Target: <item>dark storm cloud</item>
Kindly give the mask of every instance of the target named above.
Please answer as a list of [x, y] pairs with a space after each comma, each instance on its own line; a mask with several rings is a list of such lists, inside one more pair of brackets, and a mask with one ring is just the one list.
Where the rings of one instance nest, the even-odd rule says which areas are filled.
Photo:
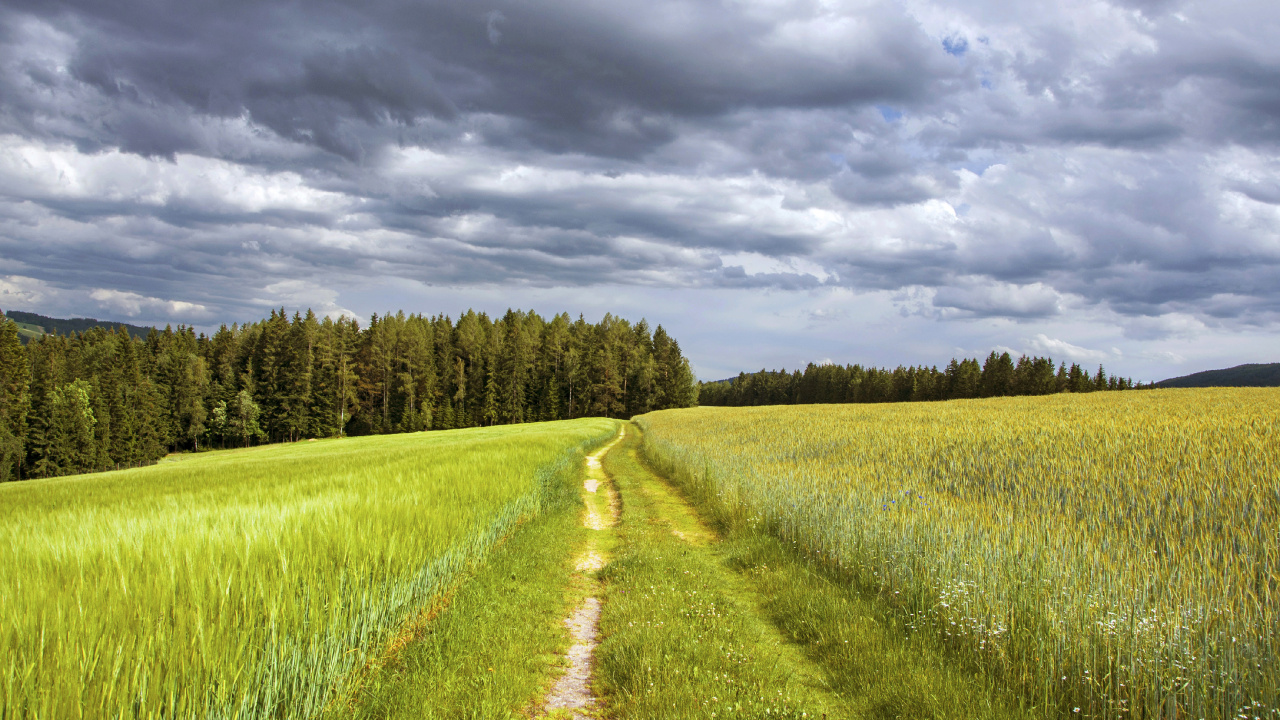
[[[560, 152], [584, 147], [598, 154], [632, 155], [671, 138], [664, 130], [667, 117], [710, 116], [738, 107], [836, 107], [861, 102], [922, 99], [948, 74], [926, 49], [927, 38], [890, 6], [873, 7], [838, 58], [807, 52], [801, 41], [776, 43], [774, 23], [749, 17], [739, 7], [718, 3], [504, 3], [495, 9], [468, 3], [323, 3], [304, 7], [289, 3], [176, 4], [159, 13], [151, 3], [42, 2], [9, 6], [8, 23], [34, 16], [76, 38], [68, 69], [71, 79], [94, 88], [119, 106], [181, 106], [193, 112], [231, 118], [244, 113], [283, 136], [353, 157], [365, 150], [340, 127], [345, 119], [383, 126], [412, 123], [425, 116], [451, 118], [460, 110], [508, 117], [514, 138], [495, 132], [498, 140], [528, 142]], [[49, 68], [28, 64], [27, 76], [57, 83]], [[120, 133], [119, 144], [139, 137], [122, 128], [102, 127], [100, 133]], [[191, 149], [177, 131], [169, 151]], [[163, 136], [150, 139], [163, 150]]]
[[1210, 9], [1172, 0], [993, 3], [988, 0], [903, 4], [877, 0], [772, 3], [560, 0], [549, 2], [119, 2], [10, 0], [0, 12], [0, 256], [26, 278], [156, 297], [187, 297], [207, 308], [250, 306], [350, 278], [397, 277], [436, 284], [630, 285], [798, 290], [833, 286], [891, 291], [921, 287], [940, 317], [1052, 318], [1071, 303], [1136, 316], [1187, 313], [1211, 322], [1262, 322], [1276, 313], [1280, 222], [1280, 55], [1273, 50], [1280, 14], [1271, 3], [1239, 1]]

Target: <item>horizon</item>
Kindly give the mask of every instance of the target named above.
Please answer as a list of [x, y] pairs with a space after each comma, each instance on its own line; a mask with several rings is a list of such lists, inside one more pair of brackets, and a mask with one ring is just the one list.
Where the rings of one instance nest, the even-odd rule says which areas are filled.
[[[874, 367], [891, 369], [900, 365], [909, 366], [944, 368], [950, 360], [977, 359], [980, 363], [986, 356], [949, 356], [946, 360], [909, 363], [903, 362], [879, 364], [861, 362], [857, 360], [839, 361], [828, 359], [820, 361], [808, 361], [789, 367], [785, 366], [754, 369], [741, 369], [732, 374], [713, 379], [699, 375], [695, 370], [695, 381], [702, 383], [712, 383], [732, 381], [741, 375], [764, 371], [773, 372], [803, 372], [804, 368], [811, 364], [816, 366], [831, 365]], [[57, 320], [84, 320], [109, 325], [113, 324], [161, 330], [168, 326], [176, 330], [185, 327], [193, 329], [198, 335], [211, 336], [222, 327], [242, 326], [259, 322], [265, 319], [245, 320], [202, 326], [179, 322], [139, 325], [134, 322], [85, 316], [58, 318], [28, 310], [13, 310], [17, 312], [28, 312]], [[1130, 379], [1143, 384], [1151, 384], [1198, 374], [1247, 366], [1277, 364], [1264, 362], [1246, 362], [1228, 366], [1191, 370], [1179, 375], [1156, 379]], [[379, 317], [400, 312], [410, 315], [419, 314], [427, 317], [442, 316], [454, 321], [467, 310], [456, 313], [430, 313], [397, 309], [389, 313], [385, 311], [376, 313]], [[367, 324], [368, 318], [339, 313], [324, 315], [316, 313], [317, 318], [329, 317], [336, 320], [338, 314], [356, 320], [362, 327]], [[1078, 364], [1084, 369], [1092, 372], [1095, 366], [1046, 356], [1052, 359], [1055, 365], [1061, 363], [1067, 365]], [[295, 313], [305, 315], [307, 311], [314, 312], [312, 308], [299, 308], [291, 311], [286, 308], [286, 316], [292, 318]], [[1015, 359], [1028, 354], [1006, 349], [1002, 351], [993, 349], [995, 353], [1008, 352]], [[520, 308], [505, 308], [497, 313], [475, 310], [491, 317], [499, 317], [507, 310]], [[620, 317], [630, 322], [637, 322], [648, 318], [626, 318], [614, 313], [614, 317]], [[604, 314], [599, 317], [585, 317], [588, 323], [597, 323]], [[537, 313], [545, 319], [562, 313]], [[9, 311], [0, 307], [0, 313], [7, 317]], [[659, 327], [661, 323], [649, 323], [653, 329]], [[1107, 368], [1108, 375], [1121, 376]], [[673, 335], [673, 339], [679, 342], [679, 338]], [[572, 313], [562, 311], [572, 317]], [[1097, 364], [1105, 368], [1105, 363]]]

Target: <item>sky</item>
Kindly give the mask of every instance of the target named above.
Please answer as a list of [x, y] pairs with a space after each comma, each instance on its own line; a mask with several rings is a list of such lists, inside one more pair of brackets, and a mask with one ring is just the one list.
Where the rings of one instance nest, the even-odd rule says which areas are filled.
[[932, 365], [996, 350], [1042, 355], [1148, 381], [1280, 356], [1280, 5], [1271, 0], [957, 0], [715, 0], [314, 0], [0, 0], [0, 309], [208, 328], [264, 317], [273, 307], [360, 316], [392, 310], [456, 316], [469, 307], [498, 314], [512, 307], [598, 319], [607, 312], [669, 329], [703, 380], [814, 362]]

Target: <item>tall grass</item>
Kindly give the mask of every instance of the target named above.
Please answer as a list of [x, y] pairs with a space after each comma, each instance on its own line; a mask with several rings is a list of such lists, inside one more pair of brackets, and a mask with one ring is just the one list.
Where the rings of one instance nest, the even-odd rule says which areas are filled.
[[1280, 716], [1280, 390], [1214, 389], [872, 406], [808, 406], [668, 411], [642, 416], [649, 458], [717, 508], [721, 521], [765, 527], [891, 603], [906, 627], [940, 636], [957, 658], [987, 668], [1018, 692], [1025, 706], [1045, 716], [1251, 718]]
[[151, 468], [0, 486], [0, 718], [128, 717], [203, 718], [314, 717], [342, 690], [342, 682], [376, 655], [400, 626], [521, 519], [536, 514], [553, 495], [565, 492], [564, 475], [576, 473], [583, 449], [608, 439], [616, 424], [607, 420], [581, 420], [507, 427], [328, 441], [190, 456]]

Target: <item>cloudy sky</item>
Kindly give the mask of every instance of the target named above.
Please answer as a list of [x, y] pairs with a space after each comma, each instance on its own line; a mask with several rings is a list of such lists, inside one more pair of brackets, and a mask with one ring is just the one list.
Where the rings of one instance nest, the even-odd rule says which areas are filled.
[[389, 309], [454, 315], [466, 308], [643, 316], [672, 330], [703, 379], [808, 362], [935, 363], [1000, 348], [1097, 365], [1147, 381], [1236, 363], [1280, 361], [1280, 5], [1271, 0], [954, 0], [488, 0], [484, 2], [421, 0], [3, 0], [0, 4], [0, 308], [204, 327], [262, 317], [273, 306], [366, 316]]

